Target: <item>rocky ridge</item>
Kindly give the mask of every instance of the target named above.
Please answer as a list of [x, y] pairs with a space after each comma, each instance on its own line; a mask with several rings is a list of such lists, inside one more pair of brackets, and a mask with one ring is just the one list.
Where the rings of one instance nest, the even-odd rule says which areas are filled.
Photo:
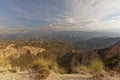
[[45, 51], [45, 49], [44, 48], [40, 48], [31, 46], [25, 46], [18, 48], [16, 48], [16, 44], [12, 44], [8, 45], [5, 49], [0, 49], [0, 56], [3, 57], [8, 58], [6, 57], [15, 56], [13, 57], [17, 58], [22, 54], [28, 53], [36, 55], [39, 53], [41, 53]]

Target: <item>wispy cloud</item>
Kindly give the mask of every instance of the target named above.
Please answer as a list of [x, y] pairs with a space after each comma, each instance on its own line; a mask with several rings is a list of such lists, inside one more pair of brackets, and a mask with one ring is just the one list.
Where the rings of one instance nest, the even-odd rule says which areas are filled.
[[[12, 26], [21, 27], [18, 25], [22, 25], [25, 29], [26, 26], [27, 30], [29, 28], [45, 24], [51, 24], [50, 27], [57, 29], [64, 30], [73, 30], [92, 31], [111, 31], [111, 30], [115, 32], [118, 31], [119, 33], [120, 29], [120, 4], [120, 0], [1, 0], [0, 3], [0, 25], [3, 27], [7, 27], [12, 29], [14, 28], [16, 28]], [[47, 26], [49, 27], [49, 25]], [[39, 26], [41, 27], [43, 26]]]
[[[58, 24], [57, 27], [57, 29], [59, 24], [59, 28], [70, 30], [74, 30], [91, 31], [106, 31], [110, 32], [108, 31], [119, 32], [120, 30], [120, 4], [119, 6], [120, 0], [68, 0], [70, 1], [66, 0], [65, 1], [66, 5], [68, 9], [68, 11], [65, 19], [62, 19], [61, 22], [55, 23]], [[62, 27], [63, 26], [65, 27]]]

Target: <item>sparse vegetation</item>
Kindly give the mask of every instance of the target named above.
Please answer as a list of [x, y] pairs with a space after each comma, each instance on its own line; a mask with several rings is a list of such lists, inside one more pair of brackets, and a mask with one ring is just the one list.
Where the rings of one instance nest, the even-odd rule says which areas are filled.
[[65, 68], [61, 67], [59, 69], [59, 73], [62, 74], [66, 74], [67, 72], [67, 70]]
[[79, 64], [75, 65], [77, 66], [72, 67], [72, 73], [77, 73], [88, 72], [88, 70], [86, 66]]
[[36, 80], [45, 79], [49, 76], [50, 72], [49, 70], [43, 70], [45, 71], [40, 71], [38, 75], [36, 76]]
[[10, 65], [10, 61], [7, 59], [0, 56], [0, 66], [9, 66]]
[[39, 71], [48, 70], [49, 68], [50, 62], [42, 58], [41, 58], [39, 59], [38, 59], [34, 61], [33, 61], [32, 65], [32, 69], [36, 70], [34, 71]]
[[12, 67], [14, 68], [9, 69], [10, 72], [15, 73], [19, 70], [18, 69], [17, 67]]
[[115, 71], [120, 72], [120, 56], [115, 56], [111, 58], [110, 58], [105, 61], [107, 67], [108, 65], [109, 69]]
[[32, 67], [33, 70], [38, 72], [39, 73], [38, 77], [44, 79], [48, 77], [50, 73], [49, 68], [49, 64], [50, 66], [51, 62], [42, 58], [39, 59], [34, 61], [33, 60]]
[[104, 72], [104, 67], [103, 62], [99, 59], [95, 59], [91, 61], [89, 67], [90, 71], [93, 73], [102, 73], [103, 70]]
[[78, 64], [73, 67], [72, 68], [72, 72], [75, 73], [79, 73], [81, 66], [82, 65]]
[[22, 55], [18, 58], [13, 59], [12, 58], [11, 63], [13, 67], [19, 66], [20, 68], [20, 70], [25, 70], [29, 68], [32, 61], [34, 60], [35, 56], [27, 53]]
[[[108, 52], [109, 48], [101, 50], [94, 50], [97, 52], [86, 52], [77, 50], [73, 48], [74, 46], [68, 43], [64, 42], [48, 40], [39, 41], [39, 40], [35, 40], [30, 41], [22, 41], [12, 42], [17, 45], [16, 46], [15, 49], [17, 49], [21, 48], [25, 46], [32, 46], [40, 48], [41, 47], [45, 49], [45, 51], [41, 53], [35, 54], [37, 55], [32, 54], [28, 51], [27, 50], [24, 54], [20, 54], [20, 56], [16, 58], [15, 55], [11, 55], [10, 57], [6, 58], [0, 57], [0, 66], [5, 66], [10, 65], [14, 68], [9, 69], [10, 72], [15, 73], [19, 70], [16, 67], [16, 66], [20, 68], [20, 70], [29, 70], [27, 69], [34, 71], [32, 72], [37, 72], [38, 75], [35, 77], [39, 80], [40, 79], [44, 79], [48, 77], [51, 71], [53, 71], [57, 73], [64, 74], [70, 74], [74, 73], [75, 74], [79, 73], [84, 75], [89, 73], [96, 74], [98, 74], [94, 76], [97, 77], [101, 76], [100, 77], [104, 74], [101, 73], [104, 73], [104, 70], [113, 70], [119, 72], [120, 72], [120, 66], [119, 62], [120, 60], [119, 56], [114, 56], [110, 58], [106, 59], [104, 58], [106, 58], [104, 54], [107, 49]], [[95, 59], [92, 58], [96, 57], [97, 54], [99, 59]], [[103, 55], [104, 59], [101, 59]], [[7, 44], [10, 45], [10, 42]], [[105, 69], [108, 68], [110, 69]]]
[[68, 53], [63, 56], [59, 58], [58, 59], [58, 63], [60, 66], [60, 67], [64, 68], [66, 73], [71, 73], [72, 72], [71, 67], [71, 62], [72, 58], [75, 54], [72, 52], [70, 52]]

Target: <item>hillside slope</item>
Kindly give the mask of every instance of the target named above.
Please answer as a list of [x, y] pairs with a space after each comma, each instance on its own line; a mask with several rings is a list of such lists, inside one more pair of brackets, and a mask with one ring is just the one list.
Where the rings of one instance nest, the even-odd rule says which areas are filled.
[[84, 50], [88, 50], [99, 49], [109, 47], [112, 45], [113, 45], [120, 40], [120, 37], [113, 38], [111, 37], [96, 37], [98, 38], [93, 38], [88, 40], [77, 42], [75, 47], [77, 48], [75, 49]]

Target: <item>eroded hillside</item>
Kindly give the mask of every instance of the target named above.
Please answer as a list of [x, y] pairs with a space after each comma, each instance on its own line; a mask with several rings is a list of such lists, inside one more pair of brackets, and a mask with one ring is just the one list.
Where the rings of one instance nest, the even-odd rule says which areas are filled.
[[[81, 51], [74, 48], [76, 46], [72, 43], [63, 41], [53, 40], [46, 40], [35, 39], [31, 40], [17, 40], [6, 42], [1, 42], [0, 45], [1, 45], [0, 50], [0, 66], [2, 66], [3, 70], [0, 69], [0, 71], [4, 72], [4, 70], [10, 72], [9, 74], [14, 73], [18, 76], [21, 77], [19, 74], [19, 73], [23, 72], [23, 73], [26, 77], [25, 78], [29, 80], [26, 74], [25, 75], [23, 71], [27, 71], [28, 75], [34, 74], [34, 79], [31, 80], [36, 80], [35, 76], [36, 77], [37, 75], [37, 79], [43, 79], [48, 78], [46, 79], [51, 80], [50, 77], [56, 75], [56, 76], [58, 79], [59, 80], [67, 80], [71, 79], [76, 80], [76, 79], [80, 80], [84, 79], [89, 80], [97, 80], [93, 78], [102, 78], [99, 80], [104, 80], [103, 78], [110, 80], [113, 78], [117, 78], [115, 77], [117, 74], [118, 75], [120, 67], [119, 66], [120, 57], [119, 59], [120, 51], [120, 42], [119, 42], [112, 46], [108, 48], [95, 50], [91, 51]], [[114, 72], [115, 70], [115, 76], [112, 77], [111, 75], [113, 70]], [[81, 76], [86, 76], [82, 78]], [[14, 74], [10, 75], [13, 76], [14, 76]], [[80, 74], [80, 77], [77, 75]], [[116, 80], [120, 80], [118, 79], [113, 79]], [[97, 75], [94, 74], [98, 73], [97, 74]], [[67, 75], [62, 75], [65, 74]]]

